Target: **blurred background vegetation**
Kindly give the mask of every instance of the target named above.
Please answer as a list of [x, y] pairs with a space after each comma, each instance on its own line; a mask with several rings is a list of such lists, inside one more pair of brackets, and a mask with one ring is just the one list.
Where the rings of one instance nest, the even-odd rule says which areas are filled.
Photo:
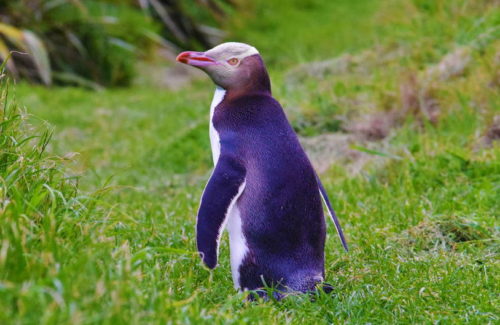
[[218, 27], [226, 20], [228, 11], [235, 4], [229, 0], [32, 0], [1, 0], [0, 5], [0, 58], [5, 59], [11, 51], [16, 51], [8, 64], [8, 69], [12, 75], [48, 85], [53, 83], [64, 84], [115, 86], [124, 86], [129, 85], [135, 73], [135, 62], [140, 59], [148, 59], [158, 47], [163, 47], [174, 53], [183, 48], [200, 49], [210, 47], [220, 40], [223, 33]]
[[[499, 322], [500, 257], [500, 1], [494, 0], [107, 0], [0, 0], [0, 56], [14, 82], [0, 69], [0, 295], [0, 324], [125, 324], [148, 323], [214, 324], [451, 323], [495, 324]], [[204, 49], [223, 41], [243, 41], [258, 47], [271, 75], [273, 89], [331, 197], [350, 244], [350, 254], [343, 253], [331, 226], [326, 246], [326, 278], [336, 288], [332, 296], [290, 297], [282, 302], [244, 303], [244, 294], [236, 294], [231, 283], [227, 237], [222, 241], [219, 268], [208, 272], [199, 261], [194, 240], [195, 218], [200, 196], [213, 167], [208, 136], [208, 114], [214, 86], [204, 75], [175, 62], [175, 54], [184, 49]]]

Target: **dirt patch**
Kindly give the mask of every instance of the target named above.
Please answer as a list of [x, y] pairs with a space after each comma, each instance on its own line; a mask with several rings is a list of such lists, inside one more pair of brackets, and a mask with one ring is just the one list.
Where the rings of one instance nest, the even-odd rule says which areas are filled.
[[495, 89], [500, 89], [500, 51], [498, 51], [495, 56], [493, 67], [493, 71], [491, 79], [488, 84], [489, 87]]
[[371, 154], [356, 149], [356, 147], [366, 147], [373, 148], [377, 145], [376, 149], [383, 150], [389, 146], [386, 142], [369, 143], [353, 134], [331, 133], [329, 134], [324, 134], [312, 137], [300, 137], [299, 139], [316, 171], [321, 174], [326, 171], [335, 164], [342, 165], [351, 176], [357, 175], [369, 164], [373, 166], [380, 167], [384, 165], [389, 160], [389, 158]]
[[323, 79], [329, 76], [340, 75], [349, 73], [362, 74], [368, 74], [374, 67], [386, 64], [399, 58], [405, 55], [403, 48], [392, 49], [384, 48], [376, 48], [373, 50], [367, 50], [355, 55], [349, 54], [344, 54], [338, 57], [321, 61], [311, 62], [302, 64], [288, 71], [285, 81], [289, 85], [296, 85], [305, 80], [310, 78]]
[[417, 74], [413, 72], [409, 72], [402, 79], [400, 88], [401, 110], [399, 113], [395, 112], [397, 114], [396, 119], [403, 120], [405, 116], [410, 114], [416, 117], [417, 120], [421, 122], [428, 121], [435, 125], [438, 121], [440, 111], [440, 107], [433, 84], [430, 80], [422, 81], [418, 79]]
[[418, 72], [406, 72], [401, 79], [399, 93], [399, 98], [391, 98], [392, 103], [392, 107], [385, 111], [380, 111], [369, 114], [365, 114], [348, 122], [344, 123], [343, 129], [348, 132], [354, 134], [363, 139], [369, 141], [378, 141], [387, 137], [393, 129], [400, 126], [408, 116], [413, 116], [420, 125], [429, 122], [434, 125], [438, 123], [441, 111], [441, 107], [437, 96], [437, 92], [433, 82], [428, 79], [421, 81], [418, 76]]
[[472, 61], [471, 48], [463, 46], [465, 47], [459, 47], [442, 58], [439, 63], [427, 69], [425, 73], [429, 78], [436, 78], [443, 81], [463, 75], [466, 69]]
[[324, 134], [312, 137], [300, 137], [299, 139], [311, 162], [318, 173], [322, 173], [329, 169], [335, 162], [343, 160], [352, 154], [352, 150], [348, 149], [352, 139], [351, 135], [335, 133], [333, 134]]
[[491, 124], [488, 128], [484, 136], [480, 138], [479, 145], [481, 147], [490, 147], [492, 146], [494, 141], [496, 141], [500, 140], [500, 115], [495, 115]]
[[[421, 125], [425, 123], [438, 124], [441, 108], [437, 93], [440, 84], [448, 80], [464, 75], [472, 60], [472, 51], [471, 47], [461, 46], [443, 56], [439, 62], [421, 71], [411, 71], [403, 73], [400, 81], [399, 96], [394, 96], [388, 106], [383, 103], [374, 103], [373, 113], [365, 114], [353, 118], [343, 123], [342, 129], [365, 140], [372, 141], [378, 141], [387, 137], [394, 128], [399, 126], [405, 120], [408, 115], [414, 116], [416, 121]], [[327, 60], [302, 64], [287, 73], [286, 82], [290, 85], [298, 85], [305, 80], [310, 79], [320, 80], [332, 76], [346, 74], [368, 74], [373, 69], [388, 64], [406, 54], [403, 48], [392, 50], [378, 48], [365, 51], [357, 55], [346, 54]], [[384, 108], [385, 111], [376, 111], [377, 107]]]
[[344, 130], [357, 136], [364, 140], [372, 141], [376, 141], [381, 140], [387, 137], [392, 129], [396, 124], [397, 120], [397, 115], [395, 110], [390, 112], [377, 112], [372, 114], [364, 115], [360, 118], [356, 120], [349, 122], [344, 126]]
[[391, 109], [384, 111], [378, 111], [369, 114], [365, 114], [344, 123], [342, 128], [347, 132], [355, 135], [363, 140], [372, 141], [379, 141], [386, 138], [390, 134], [392, 129], [399, 127], [405, 120], [409, 116], [413, 116], [420, 125], [429, 122], [433, 124], [437, 124], [439, 119], [441, 108], [435, 90], [431, 84], [422, 84], [418, 79], [416, 73], [408, 73], [402, 79], [399, 95], [399, 103], [397, 97], [392, 99], [393, 103]]
[[167, 50], [159, 50], [157, 55], [163, 59], [161, 62], [139, 62], [137, 65], [137, 69], [141, 72], [134, 81], [135, 85], [160, 87], [175, 91], [183, 88], [187, 86], [197, 79], [205, 78], [205, 74], [201, 71], [190, 67], [180, 63], [176, 62], [175, 57], [176, 52]]
[[485, 242], [484, 241], [493, 240], [493, 231], [480, 225], [474, 221], [454, 216], [433, 220], [424, 220], [415, 226], [410, 228], [397, 237], [396, 241], [409, 248], [417, 250], [452, 250], [456, 249], [458, 244], [466, 242], [477, 241]]
[[307, 63], [302, 64], [288, 72], [286, 76], [286, 80], [288, 83], [295, 84], [307, 78], [312, 78], [322, 79], [326, 77], [326, 76], [344, 74], [353, 71], [359, 60], [357, 57], [347, 54], [346, 54], [339, 57], [327, 60]]
[[134, 82], [139, 85], [153, 85], [156, 87], [160, 87], [175, 91], [187, 86], [195, 80], [203, 78], [204, 74], [196, 69], [191, 69], [188, 67], [173, 63], [169, 66], [163, 66], [143, 64], [138, 68], [141, 70], [141, 76], [137, 78]]

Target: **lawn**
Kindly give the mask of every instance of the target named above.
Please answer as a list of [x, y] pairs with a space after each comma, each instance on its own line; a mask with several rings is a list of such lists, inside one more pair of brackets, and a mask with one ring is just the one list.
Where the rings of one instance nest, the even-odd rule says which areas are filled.
[[[0, 324], [102, 323], [106, 324], [135, 323], [304, 323], [499, 323], [500, 315], [499, 219], [500, 215], [500, 143], [492, 126], [495, 115], [500, 115], [500, 30], [500, 12], [496, 3], [484, 0], [290, 1], [288, 6], [256, 0], [228, 23], [231, 38], [257, 45], [272, 75], [274, 96], [280, 101], [318, 169], [348, 238], [350, 252], [345, 254], [329, 221], [326, 249], [326, 279], [336, 288], [331, 295], [293, 296], [281, 301], [245, 302], [245, 295], [232, 289], [227, 234], [222, 241], [219, 267], [212, 272], [203, 267], [195, 249], [194, 228], [199, 199], [212, 167], [208, 130], [208, 111], [214, 87], [206, 77], [176, 91], [142, 85], [98, 92], [76, 88], [48, 88], [21, 83], [9, 86], [8, 96], [3, 78], [3, 111], [20, 113], [19, 118], [0, 112], [0, 163]], [[53, 136], [23, 140], [32, 135], [42, 135], [49, 129]]]

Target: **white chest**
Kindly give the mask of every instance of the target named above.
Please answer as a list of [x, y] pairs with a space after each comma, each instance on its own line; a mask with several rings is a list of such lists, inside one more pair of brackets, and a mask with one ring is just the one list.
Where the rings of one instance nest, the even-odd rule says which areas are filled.
[[[242, 223], [239, 210], [236, 203], [243, 191], [245, 186], [245, 181], [240, 187], [238, 192], [231, 202], [226, 213], [226, 221], [221, 225], [222, 229], [218, 231], [221, 235], [227, 223], [227, 228], [229, 232], [230, 242], [231, 265], [233, 280], [236, 289], [240, 287], [239, 281], [240, 279], [239, 268], [248, 250], [245, 237], [242, 228]], [[215, 167], [217, 163], [220, 155], [221, 148], [219, 134], [214, 126], [213, 121], [214, 112], [216, 107], [224, 98], [226, 92], [224, 89], [217, 87], [210, 108], [210, 120], [209, 133], [213, 158]]]
[[209, 133], [211, 145], [212, 153], [214, 163], [214, 167], [217, 163], [218, 159], [220, 155], [220, 138], [218, 133], [213, 124], [213, 120], [214, 112], [216, 107], [224, 98], [226, 92], [224, 89], [217, 87], [214, 94], [210, 109], [210, 120]]

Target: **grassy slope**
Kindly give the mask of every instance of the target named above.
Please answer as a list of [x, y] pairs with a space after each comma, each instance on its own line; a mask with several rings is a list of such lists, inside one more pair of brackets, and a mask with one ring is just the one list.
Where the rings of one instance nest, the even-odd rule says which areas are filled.
[[[387, 159], [383, 167], [367, 166], [360, 175], [348, 176], [344, 165], [336, 165], [322, 176], [350, 240], [351, 252], [344, 255], [330, 226], [327, 247], [327, 280], [337, 288], [334, 297], [319, 297], [315, 303], [300, 295], [279, 303], [245, 304], [233, 290], [230, 277], [227, 242], [223, 243], [219, 268], [211, 273], [202, 267], [194, 249], [194, 221], [199, 197], [210, 170], [207, 112], [213, 86], [204, 81], [177, 93], [138, 88], [94, 93], [76, 89], [46, 89], [24, 85], [17, 86], [17, 95], [32, 113], [55, 125], [55, 137], [48, 150], [57, 154], [80, 153], [68, 167], [83, 175], [80, 184], [87, 192], [105, 183], [114, 187], [102, 202], [79, 219], [71, 215], [54, 219], [53, 231], [19, 228], [21, 234], [4, 236], [1, 243], [29, 238], [23, 249], [11, 245], [7, 255], [0, 254], [0, 322], [89, 322], [126, 323], [143, 321], [158, 322], [278, 322], [311, 323], [351, 321], [357, 323], [444, 321], [498, 322], [498, 248], [493, 227], [498, 226], [500, 186], [500, 148], [477, 149], [476, 143], [500, 105], [497, 90], [488, 86], [494, 76], [494, 63], [499, 44], [489, 39], [487, 45], [474, 48], [473, 61], [463, 76], [432, 85], [441, 109], [439, 122], [435, 126], [416, 116], [408, 116], [401, 128], [394, 130], [384, 150], [403, 159]], [[488, 1], [394, 1], [379, 3], [372, 1], [316, 1], [293, 1], [298, 10], [256, 2], [256, 17], [244, 16], [232, 27], [237, 38], [256, 44], [270, 63], [276, 96], [281, 100], [296, 125], [301, 125], [300, 119], [312, 120], [304, 134], [332, 131], [314, 122], [340, 115], [354, 118], [376, 107], [379, 111], [401, 105], [399, 86], [409, 74], [419, 75], [458, 45], [471, 45], [479, 34], [489, 33], [500, 22], [494, 8], [480, 5]], [[348, 50], [354, 53], [367, 49], [377, 56], [379, 47], [402, 48], [406, 54], [380, 66], [372, 63], [366, 72], [327, 76], [323, 80], [308, 79], [298, 89], [287, 86], [284, 71], [298, 62], [331, 57]], [[469, 236], [472, 241], [457, 242], [435, 237], [440, 233]], [[54, 245], [44, 245], [48, 233], [56, 239]], [[1, 224], [6, 228], [24, 218], [20, 217]], [[25, 263], [26, 267], [11, 271], [15, 264]]]

